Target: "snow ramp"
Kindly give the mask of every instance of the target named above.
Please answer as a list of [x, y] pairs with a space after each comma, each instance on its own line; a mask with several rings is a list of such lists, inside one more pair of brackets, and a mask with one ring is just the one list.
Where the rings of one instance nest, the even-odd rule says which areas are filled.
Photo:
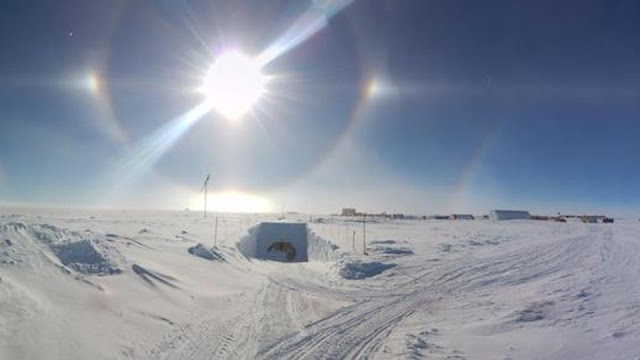
[[238, 244], [238, 248], [241, 253], [247, 257], [284, 262], [330, 261], [334, 258], [337, 246], [328, 241], [321, 238], [308, 230], [306, 223], [264, 222], [248, 230], [250, 235], [245, 236]]

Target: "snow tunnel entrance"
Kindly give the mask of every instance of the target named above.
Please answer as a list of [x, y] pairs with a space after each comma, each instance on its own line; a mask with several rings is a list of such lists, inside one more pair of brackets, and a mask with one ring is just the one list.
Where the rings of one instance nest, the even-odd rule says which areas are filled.
[[304, 262], [308, 261], [308, 249], [307, 228], [305, 223], [272, 223], [266, 222], [260, 224], [257, 232], [256, 243], [257, 248], [256, 257], [269, 260], [285, 262]]

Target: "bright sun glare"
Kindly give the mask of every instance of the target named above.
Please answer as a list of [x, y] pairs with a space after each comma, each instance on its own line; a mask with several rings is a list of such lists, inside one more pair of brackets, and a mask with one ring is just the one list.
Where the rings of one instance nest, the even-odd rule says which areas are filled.
[[[214, 193], [209, 194], [207, 201], [207, 210], [211, 211], [220, 212], [245, 213], [262, 213], [271, 211], [271, 207], [269, 201], [264, 197], [257, 195], [234, 191], [224, 191], [226, 192]], [[203, 209], [203, 197], [201, 193], [192, 197], [191, 206], [192, 209]]]
[[265, 90], [266, 77], [261, 73], [261, 67], [259, 62], [237, 51], [234, 50], [223, 53], [211, 66], [205, 78], [202, 90], [206, 95], [208, 100], [214, 109], [227, 118], [232, 120], [240, 118], [249, 111], [264, 92]]

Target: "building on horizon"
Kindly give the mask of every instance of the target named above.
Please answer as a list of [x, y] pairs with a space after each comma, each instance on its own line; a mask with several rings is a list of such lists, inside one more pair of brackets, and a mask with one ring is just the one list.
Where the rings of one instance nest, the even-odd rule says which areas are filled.
[[528, 211], [520, 210], [492, 210], [489, 215], [489, 220], [518, 220], [520, 219], [527, 220], [531, 219], [531, 215]]
[[473, 220], [476, 218], [471, 214], [452, 214], [450, 217], [450, 219], [455, 220]]
[[357, 213], [355, 208], [342, 208], [341, 215], [342, 216], [356, 216]]

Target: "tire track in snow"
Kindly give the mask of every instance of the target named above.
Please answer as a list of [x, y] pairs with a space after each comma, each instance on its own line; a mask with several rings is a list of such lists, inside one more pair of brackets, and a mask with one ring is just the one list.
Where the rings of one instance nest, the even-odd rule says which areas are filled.
[[[344, 288], [333, 291], [330, 283], [323, 284], [314, 280], [312, 284], [301, 281], [301, 274], [291, 276], [277, 268], [265, 277], [265, 284], [256, 298], [250, 314], [240, 314], [220, 326], [215, 327], [205, 324], [194, 330], [193, 338], [187, 340], [188, 344], [166, 359], [181, 358], [197, 359], [220, 358], [307, 359], [344, 358], [366, 359], [375, 356], [394, 329], [420, 309], [428, 308], [436, 302], [466, 292], [502, 286], [514, 286], [551, 276], [560, 276], [568, 268], [579, 266], [593, 252], [595, 243], [590, 237], [576, 236], [538, 243], [524, 248], [491, 254], [477, 258], [461, 258], [449, 263], [436, 266], [433, 271], [427, 271], [417, 276], [410, 282], [401, 284], [390, 289]], [[305, 314], [310, 308], [308, 295], [321, 295], [343, 299], [359, 299], [356, 304], [348, 305], [305, 327]]]
[[[442, 266], [440, 274], [427, 273], [416, 278], [415, 285], [411, 292], [405, 295], [389, 295], [385, 298], [375, 298], [344, 308], [320, 321], [308, 326], [305, 334], [297, 334], [274, 346], [264, 353], [259, 353], [257, 358], [274, 359], [300, 359], [369, 358], [375, 355], [391, 332], [417, 309], [426, 306], [447, 296], [489, 287], [514, 286], [554, 275], [562, 276], [561, 272], [579, 263], [593, 250], [593, 241], [585, 240], [584, 236], [576, 236], [555, 241], [536, 244], [520, 250], [503, 253]], [[428, 279], [431, 274], [434, 278]]]
[[275, 281], [269, 276], [265, 276], [263, 286], [244, 309], [239, 309], [224, 320], [217, 318], [207, 318], [195, 323], [180, 327], [150, 352], [148, 358], [153, 359], [250, 359], [255, 358], [261, 346], [267, 346], [291, 335], [305, 332], [305, 320], [314, 314], [310, 296], [315, 295]]
[[329, 316], [324, 319], [310, 325], [306, 328], [306, 335], [297, 334], [277, 344], [266, 352], [258, 354], [258, 358], [272, 359], [331, 358], [368, 358], [380, 347], [381, 341], [388, 336], [395, 326], [415, 311], [415, 307], [425, 301], [415, 293], [407, 296], [391, 296], [383, 301], [364, 302], [348, 306]]
[[148, 358], [153, 359], [164, 359], [168, 360], [179, 359], [248, 359], [253, 357], [257, 350], [257, 335], [259, 312], [262, 308], [261, 303], [266, 290], [267, 282], [249, 303], [254, 303], [246, 307], [249, 311], [238, 310], [224, 320], [217, 318], [206, 318], [194, 324], [190, 324], [181, 327], [170, 335], [168, 339], [164, 340], [151, 351]]

